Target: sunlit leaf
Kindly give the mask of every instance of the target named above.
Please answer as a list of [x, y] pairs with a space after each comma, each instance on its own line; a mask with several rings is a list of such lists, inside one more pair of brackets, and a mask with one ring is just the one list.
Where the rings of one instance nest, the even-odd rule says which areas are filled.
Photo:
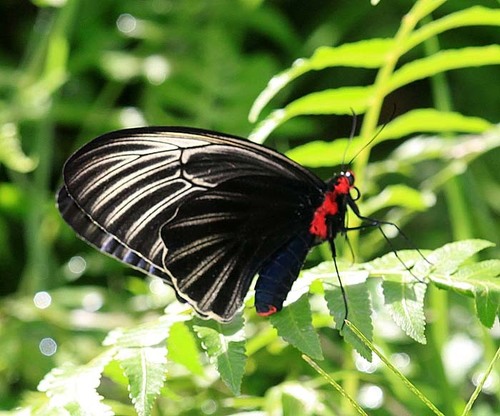
[[277, 329], [278, 333], [282, 338], [305, 354], [317, 359], [322, 359], [323, 357], [317, 332], [312, 325], [312, 316], [307, 293], [296, 301], [287, 305], [277, 314], [271, 315], [270, 320], [273, 326]]
[[[450, 243], [440, 248], [435, 250], [427, 256], [427, 268], [432, 267], [432, 273], [437, 274], [450, 275], [455, 272], [457, 268], [475, 254], [484, 249], [493, 246], [494, 244], [488, 241], [478, 239], [467, 240]], [[423, 259], [419, 263], [425, 267], [424, 260]]]
[[421, 261], [426, 262], [422, 259], [422, 255], [426, 257], [428, 256], [429, 251], [423, 250], [420, 253], [416, 250], [398, 250], [396, 255], [393, 251], [362, 265], [371, 272], [369, 273], [376, 276], [383, 276], [390, 273], [397, 274], [398, 276], [397, 281], [402, 281], [402, 273], [404, 273], [416, 263]]
[[20, 172], [27, 172], [31, 171], [36, 167], [37, 163], [36, 159], [26, 156], [21, 149], [20, 139], [17, 128], [13, 123], [5, 123], [0, 128], [0, 163], [2, 163], [10, 169]]
[[491, 328], [496, 317], [500, 315], [500, 260], [494, 259], [472, 264], [463, 265], [454, 274], [441, 276], [432, 274], [432, 279], [439, 287], [454, 290], [460, 293], [475, 297], [476, 311], [482, 323], [487, 327]]
[[140, 347], [155, 346], [163, 342], [168, 338], [170, 328], [174, 323], [188, 319], [186, 316], [174, 316], [164, 315], [157, 320], [145, 323], [129, 329], [118, 329], [111, 331], [103, 342], [105, 346], [116, 345], [122, 347]]
[[166, 344], [157, 346], [139, 347], [128, 347], [119, 349], [116, 358], [123, 369], [125, 374], [129, 380], [129, 394], [136, 410], [139, 416], [146, 416], [151, 414], [152, 407], [166, 379], [167, 361], [166, 357], [167, 351]]
[[[353, 323], [369, 340], [373, 340], [372, 308], [371, 301], [366, 284], [364, 283], [344, 285], [348, 306], [348, 312], [347, 319]], [[332, 289], [325, 290], [325, 297], [327, 301], [328, 307], [334, 317], [336, 329], [340, 329], [344, 321], [346, 312], [342, 293], [339, 287], [335, 287]], [[350, 343], [358, 352], [362, 356], [370, 362], [372, 359], [372, 352], [348, 327], [344, 326], [342, 332], [345, 341]]]
[[421, 192], [402, 184], [385, 187], [381, 192], [363, 202], [363, 214], [369, 216], [373, 213], [384, 208], [394, 206], [408, 208], [414, 211], [423, 211], [430, 206], [425, 195]]
[[479, 47], [471, 47], [453, 50], [444, 50], [430, 56], [412, 61], [402, 66], [399, 70], [395, 71], [387, 87], [387, 93], [388, 93], [412, 82], [440, 73], [454, 69], [500, 64], [500, 45], [490, 45]]
[[180, 322], [175, 324], [171, 327], [169, 337], [167, 342], [168, 348], [168, 358], [172, 361], [184, 365], [188, 370], [194, 374], [201, 375], [203, 372], [203, 368], [200, 361], [200, 352], [198, 349], [193, 335], [184, 323]]
[[323, 46], [318, 48], [310, 58], [304, 58], [296, 60], [290, 68], [273, 77], [265, 88], [256, 99], [250, 111], [249, 117], [250, 121], [255, 122], [263, 108], [274, 96], [293, 80], [307, 72], [314, 70], [320, 70], [325, 68], [338, 66], [372, 68], [379, 68], [384, 62], [385, 56], [394, 44], [394, 40], [390, 38], [384, 39], [375, 38], [357, 42], [344, 44], [334, 47]]
[[410, 50], [417, 45], [428, 39], [451, 29], [468, 26], [500, 26], [500, 10], [496, 9], [479, 6], [474, 6], [469, 8], [455, 12], [425, 24], [419, 28], [409, 37], [404, 46], [406, 50]]
[[71, 414], [83, 414], [91, 416], [110, 416], [114, 414], [109, 406], [102, 403], [102, 396], [98, 395], [97, 388], [100, 383], [101, 375], [105, 365], [113, 358], [113, 351], [107, 351], [90, 362], [89, 364], [79, 367], [69, 364], [54, 369], [49, 373], [45, 377], [38, 385], [39, 390], [46, 393], [50, 400], [49, 406], [54, 409], [54, 415], [57, 409], [65, 409]]
[[320, 114], [352, 114], [353, 110], [356, 114], [363, 114], [366, 110], [372, 98], [373, 91], [373, 87], [369, 86], [365, 87], [346, 87], [335, 89], [331, 89], [313, 93], [306, 95], [292, 102], [282, 109], [274, 111], [264, 120], [259, 124], [249, 137], [250, 140], [261, 144], [269, 134], [279, 125], [290, 119], [301, 115]]
[[377, 138], [377, 142], [381, 142], [389, 139], [397, 139], [411, 134], [431, 132], [440, 133], [453, 132], [476, 133], [483, 132], [492, 127], [491, 123], [484, 119], [477, 117], [466, 116], [456, 112], [450, 112], [442, 111], [430, 108], [425, 108], [421, 109], [415, 109], [397, 117], [386, 125]]
[[177, 322], [187, 319], [187, 317], [181, 315], [177, 316], [165, 315], [155, 321], [149, 322], [130, 329], [118, 329], [110, 332], [105, 340], [103, 345], [114, 345], [117, 349], [116, 359], [129, 380], [129, 393], [137, 413], [142, 416], [149, 415], [152, 407], [165, 381], [167, 367], [167, 349], [166, 340], [169, 336], [171, 326]]
[[382, 284], [385, 301], [385, 303], [393, 319], [400, 328], [409, 336], [422, 344], [426, 344], [425, 331], [425, 326], [424, 303], [426, 288], [426, 284], [417, 282], [399, 282], [388, 280], [384, 280]]
[[[385, 126], [376, 139], [377, 143], [400, 138], [408, 135], [422, 133], [484, 133], [476, 136], [461, 136], [451, 139], [441, 136], [426, 137], [419, 136], [405, 140], [401, 145], [397, 147], [388, 159], [384, 161], [373, 163], [372, 168], [385, 163], [395, 170], [400, 166], [393, 163], [399, 159], [415, 163], [432, 158], [453, 158], [468, 157], [475, 154], [482, 154], [500, 145], [498, 138], [498, 128], [491, 129], [491, 123], [481, 118], [465, 116], [455, 112], [443, 112], [432, 109], [419, 109], [410, 111], [396, 118]], [[367, 144], [367, 140], [359, 137], [349, 138], [337, 138], [331, 141], [312, 141], [287, 151], [287, 156], [305, 166], [313, 168], [328, 166], [337, 166], [350, 160], [363, 146]]]
[[239, 394], [247, 358], [245, 352], [245, 345], [243, 329], [243, 320], [241, 316], [227, 324], [223, 324], [215, 322], [204, 322], [199, 319], [195, 321], [199, 324], [192, 326], [202, 343], [202, 345], [211, 361], [215, 364], [223, 382], [229, 387], [234, 394]]
[[350, 145], [349, 139], [343, 138], [328, 142], [326, 141], [312, 141], [300, 146], [298, 146], [290, 150], [286, 154], [288, 157], [304, 166], [313, 168], [320, 167], [341, 165], [345, 160], [345, 152], [348, 147], [356, 148], [360, 141], [358, 138], [353, 138]]

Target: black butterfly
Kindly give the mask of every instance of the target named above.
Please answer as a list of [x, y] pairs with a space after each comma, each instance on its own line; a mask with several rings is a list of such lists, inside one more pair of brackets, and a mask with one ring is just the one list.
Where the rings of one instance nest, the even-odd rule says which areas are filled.
[[122, 130], [103, 135], [87, 144], [70, 157], [63, 168], [64, 184], [58, 194], [58, 207], [63, 217], [79, 236], [100, 250], [146, 273], [160, 277], [173, 286], [179, 298], [187, 302], [201, 315], [223, 321], [229, 321], [240, 308], [255, 275], [260, 274], [256, 284], [255, 305], [258, 313], [265, 316], [279, 311], [312, 246], [325, 241], [329, 242], [335, 259], [334, 237], [348, 230], [345, 220], [348, 207], [369, 226], [379, 226], [381, 222], [361, 216], [355, 202], [359, 195], [351, 171], [342, 172], [325, 182], [303, 167], [277, 152], [240, 138], [220, 133], [184, 127], [152, 127]]

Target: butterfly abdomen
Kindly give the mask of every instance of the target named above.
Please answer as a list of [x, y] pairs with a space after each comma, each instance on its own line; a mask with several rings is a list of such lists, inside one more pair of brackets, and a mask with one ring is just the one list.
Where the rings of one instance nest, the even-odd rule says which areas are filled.
[[282, 309], [283, 303], [287, 296], [303, 265], [306, 256], [314, 242], [314, 236], [308, 232], [295, 237], [291, 240], [268, 260], [260, 270], [258, 279], [255, 288], [255, 307], [259, 315], [264, 316], [268, 316]]

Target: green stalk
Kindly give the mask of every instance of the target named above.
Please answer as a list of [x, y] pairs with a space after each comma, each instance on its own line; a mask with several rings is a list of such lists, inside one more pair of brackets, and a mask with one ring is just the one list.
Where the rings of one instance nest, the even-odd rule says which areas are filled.
[[337, 390], [349, 405], [350, 409], [355, 410], [358, 414], [367, 416], [367, 414], [349, 393], [339, 384], [327, 373], [322, 369], [309, 357], [303, 354], [302, 357], [307, 363], [331, 385]]
[[[428, 293], [429, 304], [431, 309], [438, 317], [429, 328], [429, 348], [433, 351], [431, 367], [435, 372], [435, 381], [439, 386], [439, 390], [444, 396], [442, 402], [446, 407], [445, 414], [453, 414], [455, 409], [463, 406], [458, 395], [448, 381], [441, 357], [444, 346], [449, 338], [449, 325], [448, 318], [449, 300], [447, 292], [431, 287]], [[454, 238], [468, 238], [470, 234], [470, 224], [466, 209], [466, 202], [461, 191], [460, 179], [455, 177], [449, 180], [444, 188], [445, 194], [448, 204]], [[430, 78], [434, 103], [436, 108], [443, 111], [451, 111], [453, 106], [449, 87], [445, 74], [439, 73]], [[430, 56], [440, 51], [440, 46], [437, 37], [432, 37], [424, 42], [425, 54]], [[431, 18], [427, 16], [426, 21], [430, 22]]]
[[[424, 403], [435, 415], [444, 416], [444, 415], [425, 395], [402, 374], [385, 356], [382, 352], [359, 331], [350, 321], [346, 320], [346, 324], [365, 345], [369, 347], [372, 352], [376, 354], [387, 367], [399, 378], [401, 382], [404, 386]], [[454, 413], [448, 413], [450, 415]]]
[[[49, 210], [54, 201], [54, 197], [50, 191], [50, 183], [53, 151], [54, 145], [54, 130], [52, 118], [49, 106], [56, 96], [57, 91], [65, 83], [68, 51], [67, 33], [73, 24], [78, 0], [70, 0], [65, 6], [60, 9], [47, 24], [46, 30], [39, 30], [34, 32], [25, 62], [22, 80], [18, 87], [17, 100], [23, 103], [22, 107], [29, 113], [31, 108], [42, 106], [47, 107], [33, 124], [30, 133], [34, 138], [34, 152], [38, 157], [39, 163], [37, 168], [27, 182], [25, 189], [32, 202], [28, 208], [25, 231], [27, 260], [20, 287], [20, 291], [26, 293], [32, 293], [48, 287], [52, 280], [50, 246], [45, 224]], [[46, 21], [47, 9], [41, 9], [40, 14], [42, 23]], [[32, 114], [22, 114], [21, 119], [30, 119]]]
[[36, 146], [35, 151], [39, 159], [39, 164], [33, 175], [33, 179], [27, 189], [30, 196], [31, 202], [29, 206], [26, 220], [25, 233], [27, 257], [27, 261], [20, 287], [20, 291], [25, 294], [30, 294], [46, 288], [49, 281], [50, 283], [50, 251], [46, 239], [44, 238], [43, 223], [47, 213], [47, 194], [52, 158], [53, 134], [52, 122], [47, 118], [38, 123], [34, 131], [35, 136], [39, 138], [36, 142]]
[[[410, 11], [403, 17], [401, 25], [395, 36], [395, 47], [393, 51], [387, 55], [386, 62], [380, 69], [376, 77], [374, 84], [374, 92], [371, 106], [367, 110], [361, 130], [360, 137], [367, 142], [375, 136], [382, 106], [385, 98], [388, 93], [388, 86], [393, 73], [400, 58], [406, 51], [405, 44], [410, 37], [419, 21], [445, 2], [445, 0], [419, 0], [414, 5]], [[353, 168], [357, 176], [356, 180], [358, 184], [364, 184], [364, 173], [370, 157], [370, 151], [375, 143], [373, 143], [359, 154], [354, 163]], [[346, 390], [349, 395], [354, 395], [353, 389], [357, 386], [358, 380], [353, 371], [352, 375], [346, 377], [344, 384]], [[353, 252], [355, 257], [359, 257], [358, 244], [358, 232], [354, 231], [349, 237]], [[359, 226], [360, 220], [353, 215], [352, 221], [349, 225], [353, 227]]]
[[[397, 64], [400, 58], [406, 51], [406, 44], [419, 21], [440, 6], [446, 0], [421, 0], [416, 2], [410, 11], [403, 17], [401, 25], [395, 36], [395, 47], [393, 51], [387, 55], [386, 62], [380, 69], [376, 77], [374, 84], [374, 92], [371, 105], [366, 112], [360, 135], [366, 143], [376, 134], [378, 122], [381, 110], [385, 97], [389, 93], [388, 86]], [[364, 184], [364, 175], [370, 156], [370, 151], [375, 143], [373, 143], [359, 154], [354, 163], [353, 167], [357, 176], [357, 183]], [[357, 255], [358, 233], [354, 231], [350, 236], [350, 240], [355, 254]], [[355, 227], [360, 224], [360, 220], [354, 217], [351, 226]]]
[[483, 387], [487, 381], [488, 378], [497, 364], [500, 360], [500, 346], [496, 351], [494, 356], [490, 362], [484, 373], [471, 396], [468, 402], [464, 408], [461, 416], [465, 416], [469, 415], [473, 405], [477, 398], [481, 392]]

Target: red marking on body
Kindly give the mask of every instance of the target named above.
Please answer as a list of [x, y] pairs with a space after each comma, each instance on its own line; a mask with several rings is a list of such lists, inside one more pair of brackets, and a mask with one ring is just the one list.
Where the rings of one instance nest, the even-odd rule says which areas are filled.
[[328, 233], [326, 221], [326, 217], [336, 215], [338, 212], [338, 206], [337, 199], [339, 196], [348, 194], [352, 184], [346, 176], [341, 175], [338, 178], [332, 190], [326, 192], [324, 200], [314, 213], [309, 230], [311, 234], [315, 235], [324, 240], [328, 237]]
[[273, 305], [268, 305], [268, 311], [262, 312], [258, 312], [258, 315], [264, 317], [266, 317], [276, 313], [278, 311], [276, 307]]

